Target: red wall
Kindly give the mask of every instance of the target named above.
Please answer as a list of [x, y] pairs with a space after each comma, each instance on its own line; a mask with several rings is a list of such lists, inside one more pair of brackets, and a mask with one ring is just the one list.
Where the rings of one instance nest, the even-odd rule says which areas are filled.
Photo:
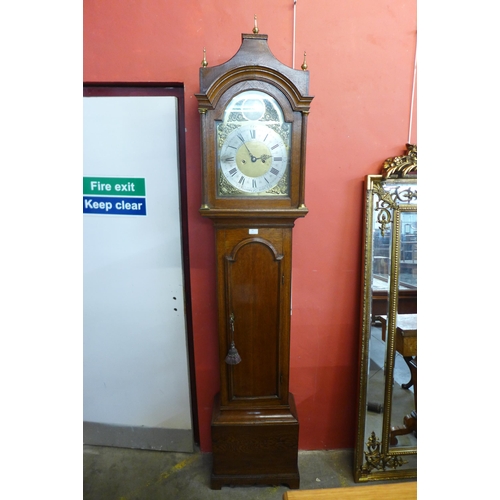
[[[300, 68], [305, 50], [310, 73], [310, 94], [315, 96], [309, 118], [307, 153], [306, 202], [310, 214], [297, 222], [294, 232], [290, 391], [294, 393], [299, 413], [301, 449], [349, 448], [354, 445], [359, 324], [363, 180], [368, 173], [379, 173], [384, 158], [403, 154], [408, 137], [411, 96], [416, 38], [416, 0], [298, 0], [296, 6], [296, 68]], [[257, 13], [260, 32], [268, 34], [270, 49], [281, 62], [292, 66], [294, 0], [225, 1], [221, 0], [84, 0], [84, 82], [181, 82], [185, 85], [186, 105], [186, 130], [189, 234], [194, 338], [201, 449], [210, 452], [210, 420], [213, 396], [219, 387], [216, 321], [214, 240], [212, 223], [198, 214], [201, 201], [199, 116], [194, 93], [199, 92], [198, 69], [206, 46], [208, 65], [219, 65], [233, 56], [241, 44], [241, 32], [250, 33], [253, 27], [253, 16]], [[416, 107], [411, 142], [416, 144]]]

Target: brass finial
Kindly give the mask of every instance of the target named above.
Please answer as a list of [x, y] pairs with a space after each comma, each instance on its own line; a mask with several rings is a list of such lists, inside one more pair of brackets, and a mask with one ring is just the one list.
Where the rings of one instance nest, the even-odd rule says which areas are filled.
[[259, 31], [257, 24], [257, 17], [258, 16], [254, 15], [254, 24], [253, 33], [258, 35]]
[[203, 53], [203, 59], [201, 63], [202, 68], [203, 67], [207, 67], [208, 65], [208, 63], [206, 59], [206, 50], [204, 46]]
[[302, 66], [301, 64], [301, 69], [304, 71], [306, 71], [308, 67], [306, 60], [306, 53], [304, 50], [304, 60]]

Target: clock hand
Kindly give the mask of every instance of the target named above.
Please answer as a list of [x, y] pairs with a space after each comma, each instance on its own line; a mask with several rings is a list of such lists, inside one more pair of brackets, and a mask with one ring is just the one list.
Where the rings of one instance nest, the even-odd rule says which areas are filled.
[[256, 159], [260, 159], [263, 161], [261, 162], [265, 162], [268, 159], [272, 157], [273, 156], [266, 154], [261, 155], [259, 158]]
[[243, 144], [247, 150], [251, 158], [252, 163], [254, 163], [258, 160], [250, 151], [246, 143], [240, 136], [241, 141], [242, 139]]
[[253, 155], [248, 148], [245, 142], [245, 146], [251, 158], [252, 163], [254, 163], [259, 159]]

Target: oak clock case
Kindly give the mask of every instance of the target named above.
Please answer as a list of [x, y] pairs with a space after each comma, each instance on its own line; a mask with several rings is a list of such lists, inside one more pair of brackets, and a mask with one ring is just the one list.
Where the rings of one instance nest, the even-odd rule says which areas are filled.
[[366, 184], [361, 323], [359, 363], [358, 418], [354, 465], [355, 482], [416, 478], [417, 474], [417, 233], [417, 147], [408, 143], [406, 154], [385, 160], [380, 174], [366, 176]]
[[307, 71], [293, 69], [279, 62], [272, 54], [267, 43], [267, 34], [243, 34], [240, 49], [228, 62], [210, 68], [205, 59], [200, 70], [200, 93], [196, 94], [201, 118], [202, 158], [202, 203], [200, 214], [211, 219], [215, 228], [216, 252], [220, 391], [215, 397], [211, 426], [213, 463], [211, 487], [218, 490], [224, 485], [265, 484], [286, 484], [292, 488], [299, 488], [298, 453], [299, 422], [293, 395], [289, 391], [291, 280], [292, 260], [292, 231], [296, 219], [307, 214], [304, 198], [305, 188], [305, 152], [307, 120], [312, 97], [308, 95], [309, 75]]

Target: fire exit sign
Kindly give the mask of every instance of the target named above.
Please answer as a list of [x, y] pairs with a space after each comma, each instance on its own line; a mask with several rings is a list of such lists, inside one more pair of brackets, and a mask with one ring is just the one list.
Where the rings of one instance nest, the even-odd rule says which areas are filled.
[[98, 177], [83, 177], [83, 213], [88, 214], [111, 215], [135, 215], [146, 216], [146, 199], [145, 178]]

